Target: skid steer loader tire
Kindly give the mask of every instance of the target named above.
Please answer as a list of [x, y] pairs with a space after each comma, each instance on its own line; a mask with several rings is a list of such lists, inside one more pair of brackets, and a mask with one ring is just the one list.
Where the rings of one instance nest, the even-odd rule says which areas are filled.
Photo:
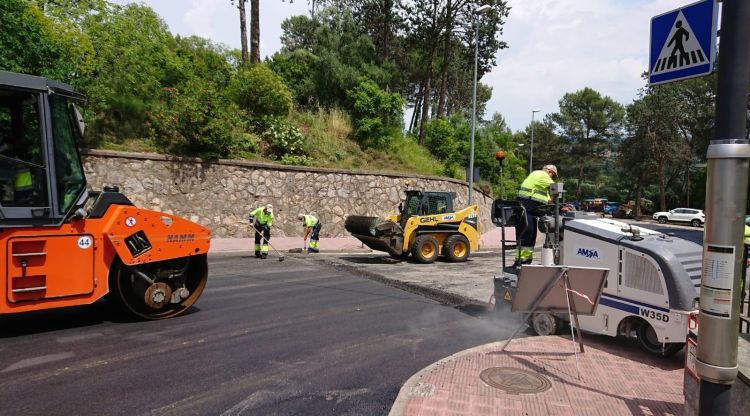
[[411, 250], [413, 256], [419, 263], [432, 263], [438, 256], [439, 245], [437, 239], [430, 235], [421, 235], [416, 238]]
[[458, 234], [453, 234], [446, 239], [443, 245], [442, 254], [448, 261], [455, 262], [463, 262], [467, 260], [470, 252], [470, 247], [468, 239], [464, 235]]

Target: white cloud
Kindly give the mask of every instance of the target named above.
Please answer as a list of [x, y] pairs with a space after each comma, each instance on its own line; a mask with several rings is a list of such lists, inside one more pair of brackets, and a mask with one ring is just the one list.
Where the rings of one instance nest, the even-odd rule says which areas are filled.
[[[183, 15], [181, 20], [193, 34], [203, 37], [210, 38], [215, 38], [215, 16], [220, 3], [229, 3], [225, 0], [193, 0], [189, 9]], [[221, 5], [226, 7], [226, 4]]]
[[542, 108], [542, 115], [558, 111], [558, 100], [567, 92], [573, 92], [588, 86], [624, 104], [630, 103], [644, 83], [640, 76], [647, 68], [650, 17], [683, 5], [683, 0], [601, 0], [595, 1], [563, 0], [510, 0], [511, 11], [504, 29], [504, 38], [511, 48], [498, 52], [498, 66], [481, 80], [493, 87], [493, 96], [487, 107], [487, 113], [500, 112], [514, 130], [522, 130], [531, 121], [531, 108]]

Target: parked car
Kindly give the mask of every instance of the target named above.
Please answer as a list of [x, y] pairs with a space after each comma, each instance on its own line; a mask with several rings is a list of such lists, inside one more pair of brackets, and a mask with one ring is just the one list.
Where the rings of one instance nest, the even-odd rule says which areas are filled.
[[605, 206], [604, 207], [603, 212], [606, 216], [606, 214], [612, 215], [616, 212], [617, 212], [622, 203], [619, 202], [607, 202]]
[[588, 212], [603, 212], [604, 208], [609, 201], [605, 198], [587, 198], [582, 201], [580, 210]]
[[689, 208], [678, 208], [665, 212], [657, 212], [652, 215], [653, 219], [658, 221], [659, 223], [664, 224], [668, 222], [686, 222], [696, 227], [702, 226], [705, 222], [705, 216], [703, 211], [701, 210]]

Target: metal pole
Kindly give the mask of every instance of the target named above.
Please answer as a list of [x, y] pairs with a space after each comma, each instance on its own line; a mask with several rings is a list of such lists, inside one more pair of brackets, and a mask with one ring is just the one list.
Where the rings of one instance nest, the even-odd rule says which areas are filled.
[[474, 177], [474, 148], [476, 124], [476, 101], [477, 79], [478, 53], [478, 18], [475, 12], [474, 18], [475, 30], [475, 57], [474, 64], [473, 87], [472, 103], [473, 102], [471, 131], [470, 142], [469, 175], [468, 204], [472, 205], [472, 197]]
[[529, 173], [531, 173], [533, 168], [533, 154], [534, 132], [534, 116], [536, 112], [540, 112], [542, 110], [536, 109], [532, 109], [531, 133], [531, 142], [530, 146], [529, 163]]
[[530, 154], [529, 163], [529, 173], [531, 173], [533, 164], [532, 165], [533, 158], [533, 154], [534, 132], [534, 116], [536, 111], [532, 110], [531, 132]]
[[750, 144], [745, 137], [748, 85], [750, 78], [750, 49], [747, 42], [750, 37], [750, 0], [723, 0], [721, 42], [721, 62], [719, 66], [715, 124], [715, 136], [707, 150], [708, 167], [706, 197], [706, 218], [700, 302], [699, 335], [696, 369], [701, 380], [699, 396], [699, 415], [729, 416], [731, 387], [737, 375], [737, 357], [741, 267], [743, 244], [743, 216], [747, 202], [748, 176], [750, 172]]
[[[501, 239], [502, 261], [502, 267], [501, 276], [504, 272], [506, 265], [505, 238], [506, 240], [505, 230], [504, 215], [503, 211], [503, 224], [501, 228]], [[499, 160], [500, 168], [500, 199], [504, 201], [504, 194], [503, 171], [503, 159]], [[496, 296], [496, 303], [498, 300]]]

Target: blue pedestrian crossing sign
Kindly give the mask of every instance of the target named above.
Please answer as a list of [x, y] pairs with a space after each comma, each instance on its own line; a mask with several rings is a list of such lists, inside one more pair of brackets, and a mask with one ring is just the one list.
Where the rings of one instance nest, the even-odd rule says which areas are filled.
[[649, 84], [653, 85], [710, 74], [713, 70], [716, 53], [716, 41], [718, 14], [718, 6], [716, 0], [702, 0], [687, 6], [656, 16], [651, 19]]

